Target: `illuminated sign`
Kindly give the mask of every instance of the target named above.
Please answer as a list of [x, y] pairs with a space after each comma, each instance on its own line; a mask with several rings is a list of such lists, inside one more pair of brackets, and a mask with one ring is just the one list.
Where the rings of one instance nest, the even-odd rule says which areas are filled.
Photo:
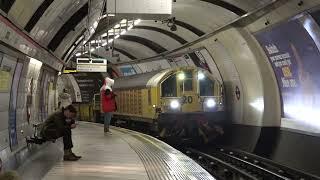
[[64, 74], [75, 73], [78, 71], [76, 70], [64, 70], [63, 72]]
[[77, 72], [107, 72], [107, 61], [106, 59], [94, 58], [77, 58]]

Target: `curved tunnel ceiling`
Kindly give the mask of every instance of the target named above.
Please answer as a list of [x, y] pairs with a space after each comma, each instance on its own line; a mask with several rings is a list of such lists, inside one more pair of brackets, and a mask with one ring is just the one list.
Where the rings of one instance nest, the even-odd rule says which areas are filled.
[[42, 3], [33, 15], [24, 28], [26, 31], [30, 33], [30, 32], [34, 27], [36, 24], [40, 19], [45, 12], [47, 10], [54, 0], [46, 0], [42, 2]]
[[85, 18], [87, 16], [88, 12], [88, 3], [87, 3], [79, 9], [76, 13], [71, 16], [68, 20], [60, 29], [55, 35], [53, 39], [50, 42], [48, 46], [49, 49], [53, 51], [57, 50], [56, 49], [67, 34], [79, 24], [81, 20]]
[[224, 8], [227, 9], [232, 12], [238, 15], [239, 16], [241, 16], [247, 13], [248, 12], [232, 4], [225, 1], [219, 0], [200, 0], [202, 1], [210, 3]]
[[199, 37], [204, 35], [206, 33], [201, 30], [189, 24], [179, 20], [177, 20], [176, 19], [175, 24], [185, 28], [192, 32], [198, 36], [199, 36]]
[[126, 56], [132, 60], [137, 59], [135, 56], [124, 50], [116, 47], [113, 48], [113, 49], [118, 52]]
[[145, 46], [151, 49], [157, 53], [159, 54], [164, 52], [168, 50], [166, 49], [160, 45], [150, 40], [146, 39], [142, 37], [129, 35], [123, 35], [118, 38], [124, 40], [129, 41], [136, 42]]
[[[9, 15], [8, 18], [14, 22], [28, 33], [29, 33], [31, 38], [52, 51], [58, 56], [66, 60], [70, 59], [70, 57], [74, 55], [75, 51], [82, 41], [76, 43], [81, 36], [85, 31], [85, 25], [82, 25], [76, 30], [82, 33], [73, 33], [73, 30], [81, 23], [84, 18], [88, 17], [88, 0], [72, 0], [68, 1], [62, 0], [42, 0], [26, 4], [24, 0], [7, 0], [5, 1], [0, 1], [0, 5], [1, 9], [4, 13]], [[202, 36], [207, 33], [212, 31], [217, 27], [224, 23], [235, 18], [243, 15], [273, 0], [266, 0], [262, 1], [250, 0], [245, 1], [239, 0], [178, 0], [173, 3], [173, 12], [172, 16], [177, 18], [175, 23], [179, 29], [187, 29], [173, 32], [169, 31], [166, 24], [159, 25], [159, 23], [148, 21], [147, 24], [138, 25], [133, 29], [140, 30], [150, 30], [170, 37], [182, 45], [192, 40], [186, 36], [186, 30], [192, 32], [198, 37]], [[151, 41], [143, 36], [143, 32], [139, 35], [124, 35], [118, 38], [127, 41], [132, 41], [140, 43], [158, 53], [170, 50], [161, 46], [158, 41]], [[123, 48], [117, 47], [120, 53], [132, 59], [136, 59], [137, 57]], [[187, 16], [186, 12], [197, 13], [194, 17]], [[68, 37], [67, 41], [63, 40]], [[209, 22], [201, 22], [205, 20]]]

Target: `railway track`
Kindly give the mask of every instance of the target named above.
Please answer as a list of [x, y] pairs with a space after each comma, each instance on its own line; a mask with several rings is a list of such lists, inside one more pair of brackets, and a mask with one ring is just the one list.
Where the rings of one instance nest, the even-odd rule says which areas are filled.
[[[180, 150], [193, 159], [197, 162], [217, 179], [226, 180], [234, 180], [238, 179], [251, 180], [314, 180], [320, 180], [320, 177], [305, 173], [299, 170], [290, 168], [279, 164], [272, 161], [250, 153], [244, 151], [218, 147], [209, 149], [204, 147], [200, 148], [206, 151], [199, 150], [197, 146], [194, 148], [185, 147], [185, 144], [189, 144], [189, 143], [178, 141], [179, 143], [174, 142], [170, 141], [169, 143], [166, 139], [159, 139], [165, 141], [172, 146]], [[148, 133], [140, 129], [139, 131], [143, 133]], [[153, 137], [160, 138], [155, 136]]]
[[192, 148], [186, 148], [185, 151], [187, 155], [195, 160], [209, 172], [218, 179], [224, 179], [231, 180], [235, 179], [262, 180], [288, 180], [292, 179], [296, 180], [316, 180], [320, 179], [320, 178], [312, 175], [277, 164], [271, 161], [245, 152], [229, 150], [229, 149], [218, 148], [214, 151], [209, 154], [200, 151]]

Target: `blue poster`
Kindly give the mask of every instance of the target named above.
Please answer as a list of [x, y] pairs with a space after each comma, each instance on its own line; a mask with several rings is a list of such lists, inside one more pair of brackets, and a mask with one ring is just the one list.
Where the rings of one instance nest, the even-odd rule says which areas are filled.
[[273, 68], [282, 98], [282, 117], [292, 119], [297, 123], [308, 126], [320, 128], [320, 58], [319, 50], [315, 42], [318, 43], [318, 39], [313, 39], [309, 33], [311, 32], [310, 28], [306, 28], [306, 20], [311, 17], [305, 16], [301, 16], [297, 19], [294, 19], [276, 26], [271, 29], [254, 34], [256, 38], [264, 50]]
[[136, 74], [136, 72], [132, 66], [123, 66], [119, 68], [121, 72], [123, 75], [124, 76], [128, 76]]
[[16, 119], [17, 100], [18, 87], [21, 73], [23, 66], [23, 64], [21, 63], [17, 63], [15, 70], [14, 76], [12, 82], [11, 92], [10, 97], [9, 116], [9, 130], [10, 146], [12, 150], [15, 149], [18, 144], [17, 136]]

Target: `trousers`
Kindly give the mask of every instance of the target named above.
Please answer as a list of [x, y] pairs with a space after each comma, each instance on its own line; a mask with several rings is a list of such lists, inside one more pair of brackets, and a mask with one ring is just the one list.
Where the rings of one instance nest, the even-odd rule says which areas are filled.
[[70, 128], [66, 128], [65, 132], [63, 136], [63, 140], [64, 150], [72, 149], [73, 147], [72, 136], [72, 132]]
[[110, 112], [105, 112], [104, 115], [104, 127], [105, 131], [109, 131], [110, 122], [112, 117], [112, 113]]
[[50, 141], [54, 139], [59, 139], [57, 138], [63, 137], [63, 138], [64, 149], [67, 150], [73, 148], [72, 135], [72, 133], [71, 128], [67, 127], [66, 127], [62, 130], [64, 131], [58, 131], [61, 133], [57, 133], [57, 130], [55, 129], [48, 129], [42, 132], [41, 134], [44, 139], [44, 141]]

